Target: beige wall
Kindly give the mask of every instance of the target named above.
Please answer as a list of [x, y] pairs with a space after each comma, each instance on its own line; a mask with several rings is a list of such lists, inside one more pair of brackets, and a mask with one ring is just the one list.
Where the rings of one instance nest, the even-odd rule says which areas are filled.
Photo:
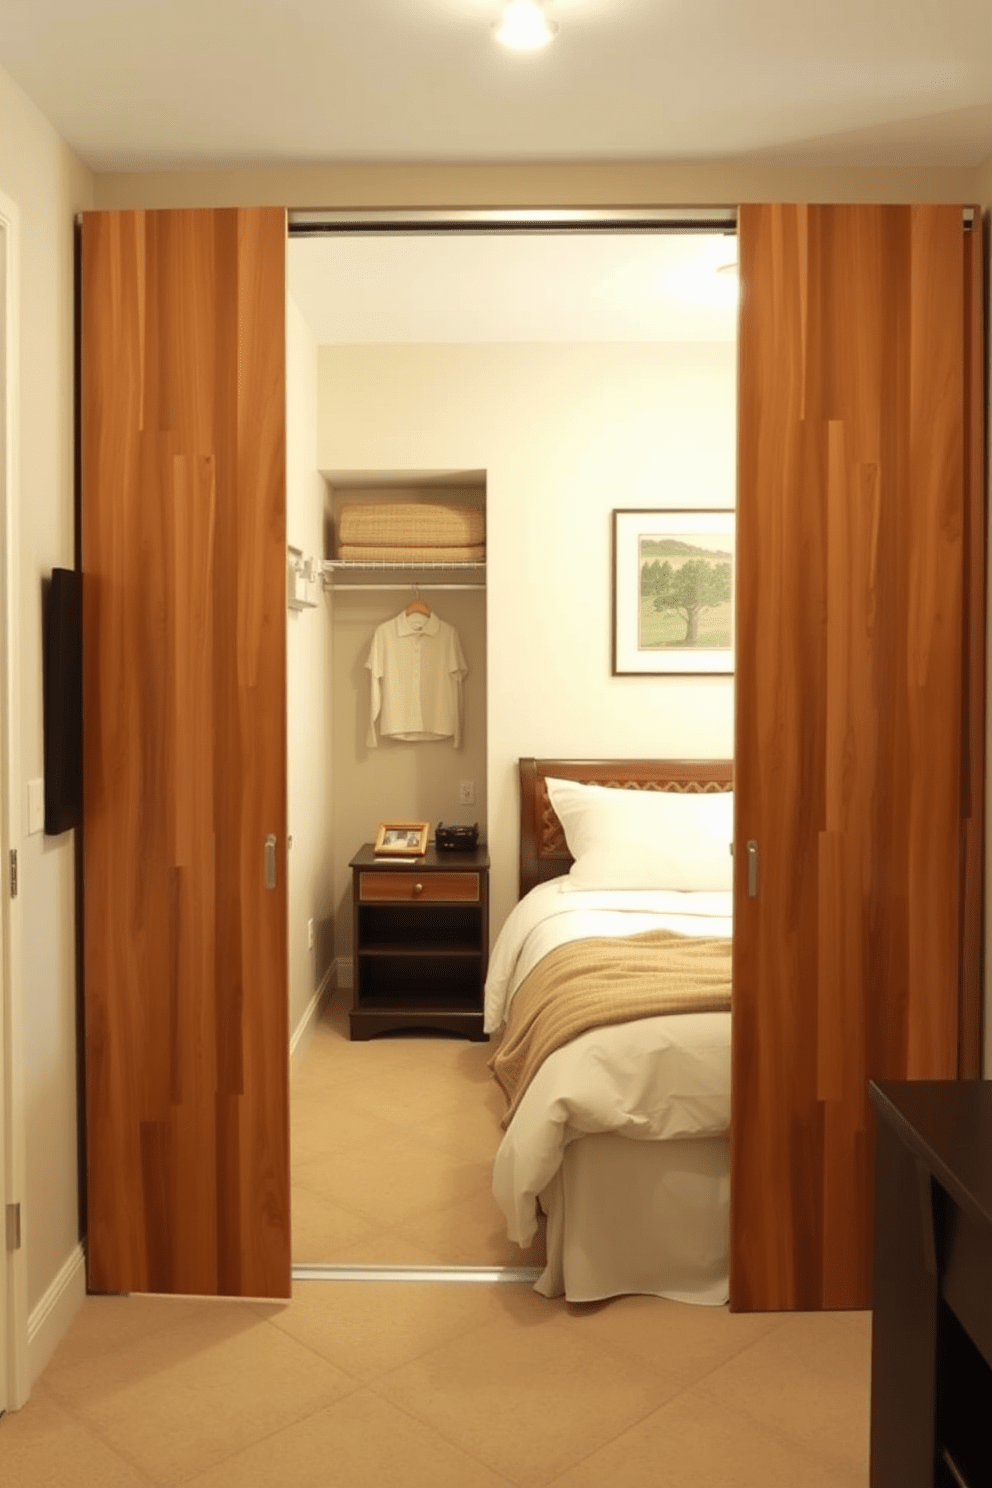
[[[288, 830], [292, 839], [288, 875], [289, 1024], [292, 1035], [300, 1035], [315, 998], [332, 966], [334, 953], [332, 916], [333, 852], [331, 741], [332, 696], [331, 607], [318, 589], [315, 608], [287, 611], [287, 670]], [[287, 299], [287, 542], [308, 557], [323, 557], [325, 486], [316, 469], [317, 419], [317, 347], [292, 297]], [[314, 946], [308, 946], [308, 923], [314, 921]]]
[[[494, 934], [517, 897], [518, 796], [515, 771], [518, 756], [730, 756], [733, 742], [733, 679], [611, 676], [611, 511], [618, 507], [733, 507], [735, 492], [735, 347], [731, 345], [523, 345], [320, 348], [320, 467], [485, 470], [487, 483], [488, 838], [492, 857], [492, 923]], [[336, 793], [347, 789], [335, 778], [335, 806], [341, 860], [350, 839], [341, 824], [352, 807]], [[456, 815], [460, 763], [454, 758], [445, 815]], [[442, 610], [446, 618], [456, 613], [452, 595]], [[337, 864], [339, 904], [343, 893], [341, 862]]]
[[20, 218], [17, 358], [19, 475], [14, 493], [16, 536], [12, 567], [17, 588], [16, 694], [14, 807], [10, 838], [20, 855], [20, 894], [13, 908], [20, 962], [12, 968], [21, 1023], [17, 1076], [27, 1123], [22, 1222], [27, 1259], [27, 1306], [34, 1313], [78, 1244], [74, 878], [73, 833], [51, 839], [26, 833], [26, 781], [43, 774], [41, 667], [41, 584], [53, 567], [74, 564], [73, 317], [73, 216], [93, 203], [94, 181], [19, 88], [0, 69], [0, 190], [15, 203]]
[[294, 208], [368, 208], [558, 206], [733, 205], [746, 201], [968, 202], [975, 200], [977, 171], [966, 169], [807, 168], [734, 161], [698, 163], [467, 165], [323, 165], [244, 171], [109, 175], [97, 177], [97, 205], [105, 208], [225, 205], [276, 205]]
[[972, 199], [983, 206], [987, 211], [992, 205], [992, 153], [979, 166], [975, 172], [976, 185]]

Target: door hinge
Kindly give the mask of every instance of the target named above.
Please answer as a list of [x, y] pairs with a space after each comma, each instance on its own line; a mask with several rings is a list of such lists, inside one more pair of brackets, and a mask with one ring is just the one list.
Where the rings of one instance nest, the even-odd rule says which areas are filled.
[[16, 898], [18, 893], [18, 854], [16, 849], [11, 849], [9, 856], [10, 886], [10, 895], [11, 899]]
[[21, 1208], [20, 1203], [11, 1203], [6, 1206], [6, 1243], [8, 1251], [15, 1251], [21, 1249]]

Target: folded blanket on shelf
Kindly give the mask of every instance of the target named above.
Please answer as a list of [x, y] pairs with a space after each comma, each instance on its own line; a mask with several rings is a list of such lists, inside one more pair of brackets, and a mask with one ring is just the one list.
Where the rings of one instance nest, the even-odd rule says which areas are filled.
[[420, 503], [385, 502], [352, 504], [342, 508], [338, 515], [338, 546], [427, 548], [432, 547], [461, 548], [477, 547], [485, 542], [485, 516], [483, 511], [467, 506]]
[[419, 563], [428, 564], [444, 562], [461, 563], [485, 561], [485, 545], [467, 546], [396, 546], [392, 547], [345, 544], [339, 546], [338, 558], [345, 560], [386, 563]]
[[509, 1102], [502, 1125], [506, 1128], [534, 1074], [548, 1055], [589, 1029], [663, 1014], [730, 1010], [731, 940], [723, 938], [689, 938], [661, 930], [625, 938], [597, 938], [570, 942], [550, 952], [531, 971], [513, 997], [504, 1038], [489, 1066]]

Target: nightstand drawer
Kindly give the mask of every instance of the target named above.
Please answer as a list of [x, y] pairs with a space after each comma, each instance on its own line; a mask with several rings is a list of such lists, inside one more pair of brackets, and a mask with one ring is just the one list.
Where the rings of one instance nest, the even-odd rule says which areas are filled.
[[478, 873], [458, 872], [405, 873], [389, 872], [363, 872], [359, 874], [359, 898], [361, 902], [464, 902], [477, 903], [480, 899], [480, 877]]

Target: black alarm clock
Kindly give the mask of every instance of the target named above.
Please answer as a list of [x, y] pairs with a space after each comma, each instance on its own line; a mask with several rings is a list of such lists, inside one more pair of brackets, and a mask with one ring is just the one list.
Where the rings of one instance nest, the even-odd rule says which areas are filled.
[[472, 851], [478, 846], [478, 823], [470, 824], [446, 824], [438, 822], [435, 834], [435, 846], [437, 850]]

